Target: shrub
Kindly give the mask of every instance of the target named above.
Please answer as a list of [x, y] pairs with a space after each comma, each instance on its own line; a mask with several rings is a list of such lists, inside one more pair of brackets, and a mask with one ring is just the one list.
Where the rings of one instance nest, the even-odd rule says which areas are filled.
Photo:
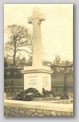
[[36, 88], [29, 88], [25, 90], [20, 93], [11, 99], [17, 100], [30, 101], [34, 98], [36, 97], [40, 97], [44, 96], [40, 93], [39, 92]]

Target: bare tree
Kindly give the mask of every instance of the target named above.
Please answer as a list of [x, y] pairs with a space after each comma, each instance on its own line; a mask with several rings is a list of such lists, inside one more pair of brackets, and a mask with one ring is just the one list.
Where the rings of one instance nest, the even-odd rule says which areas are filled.
[[55, 57], [54, 64], [60, 64], [61, 59], [59, 55], [56, 55]]
[[8, 25], [6, 29], [9, 34], [9, 38], [7, 39], [9, 39], [7, 43], [6, 42], [5, 51], [8, 51], [8, 55], [11, 56], [12, 56], [13, 62], [13, 66], [17, 65], [16, 64], [16, 57], [17, 53], [21, 51], [21, 52], [25, 52], [29, 54], [27, 55], [31, 55], [32, 53], [32, 41], [31, 34], [28, 29], [24, 26], [14, 25], [15, 24], [11, 25]]

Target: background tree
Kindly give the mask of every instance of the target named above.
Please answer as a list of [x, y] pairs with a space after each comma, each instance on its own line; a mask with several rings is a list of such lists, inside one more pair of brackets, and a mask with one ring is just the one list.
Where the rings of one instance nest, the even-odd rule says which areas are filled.
[[12, 57], [10, 56], [12, 56], [13, 64], [14, 67], [16, 64], [16, 57], [19, 52], [25, 52], [29, 55], [33, 54], [32, 53], [32, 41], [31, 34], [28, 29], [24, 26], [16, 25], [12, 24], [14, 25], [8, 25], [6, 31], [7, 29], [7, 31], [9, 34], [8, 40], [9, 39], [7, 43], [6, 44], [5, 49], [8, 53], [7, 52], [8, 56]]
[[54, 65], [55, 64], [60, 64], [61, 60], [60, 55], [55, 55]]
[[8, 62], [6, 57], [4, 57], [4, 67], [8, 67]]

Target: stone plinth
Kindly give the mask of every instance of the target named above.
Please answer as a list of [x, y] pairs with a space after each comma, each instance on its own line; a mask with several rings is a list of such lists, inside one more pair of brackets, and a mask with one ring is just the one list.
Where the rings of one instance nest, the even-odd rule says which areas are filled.
[[24, 76], [24, 90], [28, 88], [37, 88], [35, 89], [39, 90], [40, 93], [42, 93], [42, 90], [43, 88], [50, 91], [51, 89], [51, 74], [52, 72], [49, 67], [46, 67], [42, 66], [42, 68], [41, 66], [39, 70], [39, 68], [29, 67], [24, 67], [24, 72], [23, 70]]

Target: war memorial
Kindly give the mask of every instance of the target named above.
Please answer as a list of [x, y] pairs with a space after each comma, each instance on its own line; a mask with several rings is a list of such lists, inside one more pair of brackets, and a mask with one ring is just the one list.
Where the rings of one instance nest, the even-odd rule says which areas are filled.
[[[27, 89], [31, 89], [29, 94], [31, 95], [32, 93], [32, 89], [36, 89], [39, 93], [39, 96], [42, 94], [43, 90], [43, 89], [47, 91], [51, 91], [51, 75], [53, 72], [50, 67], [46, 66], [43, 66], [42, 61], [42, 51], [41, 30], [41, 23], [46, 20], [45, 15], [40, 12], [39, 8], [35, 7], [33, 10], [32, 15], [31, 17], [28, 17], [28, 23], [32, 25], [33, 29], [33, 53], [32, 66], [24, 66], [24, 69], [22, 71], [24, 79], [24, 91], [25, 89], [27, 93]], [[73, 116], [73, 100], [74, 99], [70, 98], [64, 100], [59, 98], [59, 96], [55, 98], [55, 99], [50, 96], [50, 97], [43, 98], [39, 97], [38, 98], [32, 100], [26, 101], [11, 99], [7, 99], [7, 95], [8, 94], [4, 93], [4, 115], [7, 116]]]

